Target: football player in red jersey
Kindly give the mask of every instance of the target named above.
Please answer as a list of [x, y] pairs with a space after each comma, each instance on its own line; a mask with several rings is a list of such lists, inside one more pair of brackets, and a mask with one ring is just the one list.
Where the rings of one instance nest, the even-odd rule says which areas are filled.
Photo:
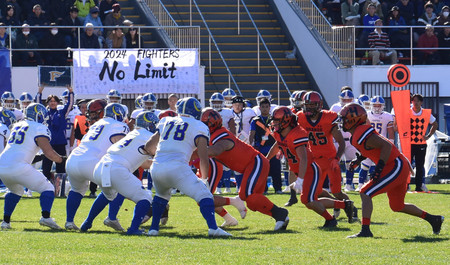
[[[309, 145], [313, 154], [314, 161], [319, 165], [322, 171], [322, 177], [325, 181], [327, 175], [330, 183], [330, 189], [333, 195], [339, 200], [349, 200], [348, 194], [343, 193], [341, 187], [342, 178], [339, 163], [341, 157], [345, 148], [345, 142], [341, 133], [338, 129], [337, 123], [338, 115], [334, 112], [326, 110], [322, 110], [323, 102], [322, 96], [318, 92], [310, 91], [305, 94], [303, 98], [304, 106], [302, 111], [296, 113], [299, 125], [307, 131], [309, 140]], [[332, 139], [334, 138], [338, 144], [338, 149], [337, 151]], [[357, 211], [355, 207], [353, 216], [357, 216]], [[339, 215], [335, 209], [335, 218]], [[326, 196], [331, 196], [325, 191]], [[351, 223], [353, 220], [348, 219]]]
[[274, 230], [285, 230], [289, 222], [288, 211], [273, 204], [267, 197], [263, 195], [269, 171], [269, 160], [251, 146], [240, 140], [224, 127], [222, 127], [222, 118], [218, 112], [211, 108], [207, 108], [202, 111], [201, 119], [209, 128], [211, 134], [210, 141], [210, 145], [208, 148], [208, 155], [219, 161], [232, 170], [244, 173], [239, 191], [239, 197], [247, 203], [247, 207], [253, 211], [257, 211], [275, 218], [276, 222]]
[[353, 202], [349, 200], [341, 201], [328, 198], [317, 198], [321, 192], [324, 179], [321, 176], [321, 172], [320, 168], [314, 161], [312, 153], [308, 145], [308, 134], [302, 127], [298, 125], [296, 116], [288, 107], [280, 106], [273, 111], [271, 125], [276, 142], [267, 156], [269, 158], [276, 154], [280, 148], [287, 159], [289, 163], [289, 169], [295, 173], [297, 177], [294, 187], [295, 189], [302, 190], [300, 198], [302, 203], [308, 208], [313, 210], [320, 215], [324, 217], [326, 221], [323, 227], [335, 227], [337, 223], [336, 219], [328, 213], [327, 208], [334, 208], [345, 209], [348, 219], [352, 220]]
[[370, 220], [373, 209], [372, 197], [386, 192], [389, 199], [389, 205], [393, 211], [406, 213], [424, 219], [430, 223], [434, 234], [439, 234], [444, 218], [443, 216], [429, 214], [412, 204], [403, 202], [407, 191], [407, 180], [412, 168], [405, 156], [388, 140], [382, 136], [370, 125], [366, 125], [367, 114], [364, 108], [358, 104], [351, 103], [344, 106], [339, 114], [341, 121], [343, 130], [351, 133], [351, 143], [361, 154], [349, 164], [350, 168], [354, 169], [366, 158], [371, 159], [376, 165], [375, 170], [370, 175], [370, 181], [364, 185], [360, 191], [360, 195], [362, 202], [362, 228], [360, 232], [348, 237], [352, 238], [359, 237], [373, 237], [370, 227]]

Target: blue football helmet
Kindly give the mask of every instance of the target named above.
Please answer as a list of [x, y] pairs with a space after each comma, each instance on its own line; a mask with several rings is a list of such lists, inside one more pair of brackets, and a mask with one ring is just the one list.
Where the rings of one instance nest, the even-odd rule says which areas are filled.
[[256, 98], [257, 103], [259, 106], [260, 101], [261, 101], [265, 98], [267, 98], [270, 102], [272, 97], [272, 96], [270, 92], [266, 90], [260, 90], [257, 95]]
[[200, 103], [196, 98], [190, 97], [186, 97], [188, 98], [185, 98], [178, 104], [177, 109], [177, 113], [183, 115], [188, 115], [193, 117], [198, 120], [200, 119], [201, 113], [202, 108]]
[[370, 100], [369, 96], [365, 95], [366, 94], [361, 94], [358, 98], [358, 103], [366, 109], [366, 111], [370, 110], [371, 107]]
[[23, 92], [19, 98], [20, 108], [23, 110], [25, 110], [27, 106], [33, 102], [33, 98], [31, 94], [26, 92]]
[[14, 114], [12, 111], [4, 109], [4, 110], [0, 112], [0, 123], [4, 124], [5, 125], [9, 128], [11, 129], [12, 125], [12, 124], [16, 122], [16, 119]]
[[141, 95], [139, 96], [135, 99], [135, 108], [138, 109], [143, 108], [142, 100], [143, 96]]
[[33, 121], [43, 124], [45, 124], [48, 119], [48, 113], [46, 108], [44, 105], [37, 103], [32, 103], [26, 108], [25, 113], [27, 119]]
[[107, 117], [109, 117], [121, 122], [125, 119], [125, 114], [126, 116], [125, 110], [120, 103], [109, 103], [105, 108], [105, 112], [104, 116]]
[[220, 111], [225, 106], [224, 103], [225, 99], [223, 95], [220, 93], [217, 92], [213, 94], [212, 95], [209, 100], [210, 106], [212, 108], [217, 111]]
[[371, 108], [372, 112], [376, 114], [380, 114], [384, 111], [385, 105], [385, 101], [383, 97], [376, 95], [378, 96], [374, 96], [370, 101]]
[[108, 92], [107, 97], [107, 102], [110, 103], [121, 103], [122, 97], [120, 93], [117, 90], [113, 89], [112, 89]]
[[15, 98], [12, 92], [7, 91], [3, 93], [1, 97], [2, 105], [3, 107], [7, 109], [11, 109], [15, 108]]
[[352, 103], [354, 99], [354, 95], [352, 91], [348, 90], [344, 90], [346, 91], [341, 92], [339, 96], [340, 104], [342, 106], [346, 105], [347, 104]]
[[152, 110], [156, 109], [157, 102], [157, 98], [152, 94], [154, 93], [147, 93], [142, 97], [142, 101], [143, 109], [146, 110]]
[[159, 121], [158, 117], [152, 112], [148, 111], [143, 111], [145, 112], [141, 112], [136, 118], [136, 127], [139, 128], [143, 128], [153, 133], [156, 131], [156, 127]]
[[236, 94], [231, 88], [226, 88], [222, 93], [222, 94], [224, 98], [224, 103], [225, 107], [230, 108], [231, 108], [232, 104], [232, 98], [237, 95]]
[[65, 105], [67, 102], [69, 96], [69, 92], [70, 93], [68, 89], [65, 89], [62, 94], [61, 96], [63, 104]]

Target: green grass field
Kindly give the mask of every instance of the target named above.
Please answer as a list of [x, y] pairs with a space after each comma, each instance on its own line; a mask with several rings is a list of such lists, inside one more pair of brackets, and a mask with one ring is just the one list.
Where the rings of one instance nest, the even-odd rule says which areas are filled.
[[[348, 224], [342, 211], [337, 230], [322, 230], [323, 219], [299, 203], [289, 208], [291, 221], [286, 231], [276, 233], [272, 231], [275, 222], [270, 218], [259, 213], [249, 211], [245, 220], [239, 219], [239, 226], [225, 230], [233, 234], [233, 238], [221, 239], [210, 239], [207, 235], [207, 228], [195, 202], [186, 196], [176, 195], [172, 198], [168, 225], [161, 228], [159, 237], [135, 236], [126, 236], [103, 225], [103, 220], [107, 215], [107, 211], [101, 212], [89, 233], [55, 231], [39, 226], [40, 210], [38, 195], [35, 193], [33, 198], [24, 198], [19, 202], [11, 220], [12, 230], [1, 232], [0, 264], [249, 264], [361, 264], [365, 263], [384, 264], [449, 264], [450, 260], [449, 228], [448, 221], [444, 222], [440, 236], [433, 235], [431, 227], [426, 221], [403, 214], [390, 212], [386, 195], [380, 195], [374, 199], [374, 213], [372, 217], [372, 231], [375, 237], [367, 239], [345, 239], [360, 230], [360, 223]], [[450, 185], [428, 185], [430, 189], [440, 194], [407, 194], [406, 200], [433, 214], [440, 214], [450, 218]], [[60, 226], [64, 226], [65, 218], [65, 199], [56, 198], [53, 208], [52, 215]], [[126, 201], [119, 213], [119, 219], [124, 227], [128, 227], [131, 221], [134, 205], [131, 201]], [[74, 222], [80, 226], [94, 200], [84, 197]], [[289, 195], [270, 195], [269, 199], [281, 207], [287, 200]], [[349, 193], [357, 208], [362, 205], [357, 193]], [[240, 214], [230, 205], [228, 211], [237, 218]], [[222, 224], [222, 218], [217, 217], [218, 224]], [[142, 227], [148, 230], [149, 222]], [[0, 205], [4, 205], [4, 199], [0, 199]]]

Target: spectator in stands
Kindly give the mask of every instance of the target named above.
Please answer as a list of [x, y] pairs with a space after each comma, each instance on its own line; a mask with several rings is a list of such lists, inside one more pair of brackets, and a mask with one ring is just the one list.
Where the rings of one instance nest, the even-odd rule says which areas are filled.
[[[450, 22], [445, 22], [443, 26], [447, 26], [438, 34], [438, 44], [440, 48], [450, 48]], [[441, 50], [439, 51], [441, 60], [441, 64], [450, 64], [450, 50]]]
[[127, 19], [125, 19], [123, 23], [124, 26], [126, 26], [126, 28], [123, 28], [123, 33], [126, 34], [128, 33], [129, 28], [133, 26], [133, 22]]
[[363, 26], [368, 27], [363, 29], [362, 33], [360, 34], [359, 45], [357, 45], [361, 48], [365, 48], [369, 47], [368, 44], [368, 37], [371, 32], [375, 30], [374, 29], [373, 27], [378, 19], [380, 19], [376, 14], [375, 16], [376, 6], [373, 4], [369, 4], [367, 8], [367, 13], [363, 18]]
[[106, 40], [107, 47], [110, 48], [127, 48], [126, 45], [126, 38], [124, 33], [123, 35], [123, 32], [121, 28], [117, 27], [112, 31], [111, 32]]
[[129, 28], [128, 32], [125, 36], [126, 40], [126, 48], [141, 48], [142, 46], [142, 41], [138, 32], [137, 28], [132, 26], [132, 27]]
[[362, 8], [362, 14], [363, 18], [366, 14], [368, 14], [369, 9], [368, 8], [370, 4], [374, 5], [375, 7], [375, 15], [382, 19], [384, 18], [384, 15], [382, 11], [382, 7], [379, 1], [377, 0], [366, 0], [363, 7]]
[[171, 110], [176, 112], [177, 111], [176, 104], [178, 100], [179, 99], [177, 95], [173, 94], [170, 94], [168, 98], [168, 99], [167, 103], [168, 101], [169, 108], [166, 110]]
[[73, 5], [77, 7], [79, 11], [78, 16], [80, 19], [83, 24], [84, 22], [85, 17], [89, 14], [90, 9], [95, 6], [96, 6], [95, 2], [92, 0], [76, 0]]
[[354, 0], [345, 0], [341, 5], [341, 11], [342, 23], [346, 26], [360, 25], [360, 21], [359, 6], [358, 2]]
[[423, 50], [419, 50], [417, 51], [418, 57], [418, 61], [417, 59], [418, 64], [439, 64], [440, 58], [436, 48], [438, 48], [438, 40], [431, 25], [427, 25], [426, 30], [425, 28], [425, 33], [420, 36], [418, 42], [417, 47], [420, 48], [431, 48], [429, 49]]
[[6, 13], [2, 20], [3, 23], [7, 26], [19, 26], [21, 25], [19, 20], [15, 13], [15, 7], [11, 5], [8, 5], [6, 8]]
[[22, 32], [17, 34], [16, 40], [13, 44], [13, 48], [18, 49], [27, 49], [30, 51], [17, 51], [13, 53], [13, 58], [16, 62], [16, 65], [34, 65], [34, 66], [42, 64], [41, 56], [39, 52], [32, 50], [39, 48], [37, 39], [34, 35], [30, 34], [30, 29], [28, 24], [22, 24]]
[[435, 2], [433, 2], [435, 6], [435, 10], [434, 11], [436, 15], [439, 15], [441, 11], [442, 13], [442, 8], [445, 6], [450, 6], [450, 0], [432, 0]]
[[[48, 26], [49, 22], [46, 16], [42, 11], [41, 5], [37, 4], [33, 6], [33, 14], [29, 16], [28, 20], [27, 20], [29, 25], [34, 26]], [[39, 42], [42, 39], [45, 34], [47, 30], [48, 29], [40, 28], [36, 28], [35, 30], [34, 28], [32, 33], [36, 38]]]
[[387, 33], [383, 32], [381, 26], [383, 26], [383, 23], [381, 19], [378, 19], [375, 23], [375, 30], [369, 34], [368, 39], [369, 44], [371, 49], [377, 49], [369, 51], [369, 56], [372, 57], [372, 65], [384, 64], [380, 60], [380, 58], [386, 58], [390, 59], [390, 63], [393, 64], [397, 63], [397, 51], [390, 49], [390, 42], [389, 37]]
[[96, 6], [90, 9], [90, 13], [86, 18], [84, 23], [85, 25], [89, 23], [93, 24], [94, 26], [94, 33], [99, 39], [99, 43], [100, 47], [103, 47], [105, 42], [105, 38], [103, 36], [104, 31], [102, 22], [99, 16], [99, 8]]
[[0, 49], [8, 49], [10, 45], [9, 35], [6, 32], [6, 28], [4, 23], [0, 23]]
[[449, 6], [446, 6], [442, 7], [441, 13], [437, 18], [438, 21], [436, 25], [444, 25], [445, 22], [450, 22], [450, 18], [449, 13], [450, 15], [450, 10]]
[[396, 3], [396, 6], [400, 7], [399, 8], [400, 16], [402, 16], [407, 24], [408, 25], [415, 25], [415, 10], [413, 2], [408, 0], [401, 0]]
[[117, 1], [115, 0], [102, 0], [100, 3], [100, 8], [99, 6], [100, 14], [100, 19], [101, 19], [103, 23], [105, 19], [108, 14], [112, 12], [113, 5], [117, 3]]
[[[125, 25], [122, 23], [125, 21], [125, 17], [121, 14], [121, 8], [119, 3], [117, 3], [113, 5], [113, 12], [107, 15], [105, 19], [104, 24], [106, 26], [114, 26], [118, 25], [121, 26]], [[111, 29], [107, 29], [106, 32], [106, 36], [109, 36], [109, 33], [113, 30]]]
[[[40, 43], [40, 48], [45, 49], [64, 49], [66, 48], [63, 34], [59, 32], [58, 28], [56, 27], [56, 23], [52, 23], [49, 25], [54, 27], [46, 30], [48, 31]], [[45, 65], [57, 66], [61, 66], [66, 65], [67, 61], [67, 53], [64, 51], [58, 50], [60, 51], [42, 51], [42, 55]]]
[[[406, 28], [397, 28], [393, 26], [406, 26], [406, 23], [404, 19], [399, 14], [399, 9], [397, 6], [393, 6], [391, 10], [390, 16], [389, 19], [389, 24], [392, 28], [389, 29], [389, 35], [391, 42], [391, 47], [396, 48], [401, 48], [410, 47], [410, 34], [408, 29]], [[403, 53], [399, 51], [399, 57], [403, 57]]]
[[336, 24], [340, 24], [341, 20], [340, 13], [341, 15], [341, 11], [340, 9], [341, 7], [340, 0], [323, 0], [322, 2], [322, 6], [325, 10], [326, 8], [326, 13], [328, 16], [331, 24], [336, 25]]
[[416, 23], [417, 26], [423, 26], [423, 28], [415, 28], [414, 31], [414, 42], [416, 42], [417, 43], [419, 36], [425, 33], [425, 26], [429, 24], [433, 26], [437, 24], [437, 17], [435, 13], [434, 12], [434, 5], [429, 1], [424, 5], [425, 11], [418, 19]]
[[[21, 20], [22, 8], [16, 0], [7, 0], [4, 2], [4, 6], [5, 7], [1, 8], [3, 13], [0, 16], [4, 16], [3, 17], [7, 16], [8, 8], [9, 5], [13, 6], [14, 10], [14, 19], [20, 22]], [[21, 25], [20, 23], [16, 25]]]
[[74, 28], [69, 28], [63, 29], [63, 30], [65, 34], [65, 41], [66, 47], [78, 48], [78, 28], [75, 27], [81, 26], [83, 25], [81, 21], [78, 17], [78, 8], [75, 6], [70, 7], [70, 8], [69, 16], [64, 19], [63, 24], [65, 26], [74, 26]]
[[50, 12], [50, 17], [51, 21], [57, 23], [58, 25], [62, 25], [64, 20], [69, 12], [70, 8], [72, 5], [72, 1], [66, 0], [53, 0], [51, 1]]
[[98, 36], [95, 34], [94, 33], [94, 26], [90, 23], [89, 22], [86, 26], [86, 29], [84, 33], [81, 33], [80, 46], [82, 48], [100, 48]]

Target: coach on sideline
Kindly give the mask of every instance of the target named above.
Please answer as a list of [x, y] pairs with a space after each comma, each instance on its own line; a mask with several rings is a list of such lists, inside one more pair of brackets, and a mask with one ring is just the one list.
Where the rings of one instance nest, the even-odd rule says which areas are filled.
[[[68, 100], [62, 109], [58, 109], [57, 107], [61, 100], [55, 95], [49, 95], [46, 100], [46, 103], [49, 116], [49, 120], [47, 122], [48, 127], [51, 133], [51, 139], [50, 143], [52, 147], [58, 154], [62, 156], [67, 156], [65, 147], [67, 143], [67, 140], [65, 134], [66, 127], [67, 125], [66, 118], [73, 106], [74, 98], [73, 88], [68, 85], [69, 95]], [[54, 161], [48, 159], [44, 155], [42, 163], [42, 170], [47, 179], [51, 181], [52, 179], [50, 172]], [[56, 173], [65, 173], [65, 159], [60, 163], [56, 163]], [[38, 92], [36, 96], [36, 102], [42, 104], [42, 91], [44, 90], [44, 86], [40, 86]]]

